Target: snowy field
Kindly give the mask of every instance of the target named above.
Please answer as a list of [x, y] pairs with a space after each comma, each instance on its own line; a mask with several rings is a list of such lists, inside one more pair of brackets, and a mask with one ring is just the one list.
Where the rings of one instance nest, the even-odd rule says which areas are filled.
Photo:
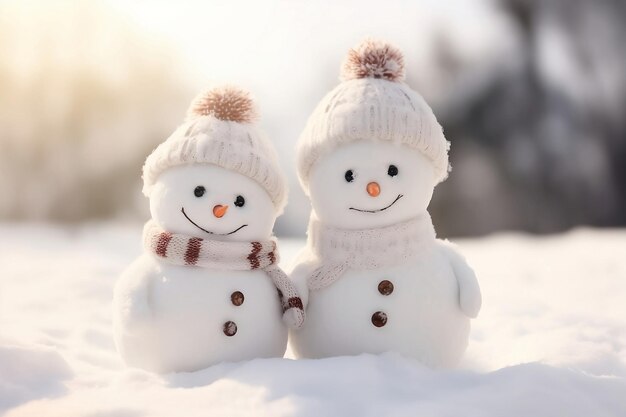
[[[561, 235], [541, 238], [510, 234], [458, 242], [478, 274], [483, 292], [483, 310], [473, 326], [471, 343], [460, 370], [435, 372], [394, 354], [309, 360], [271, 359], [220, 365], [196, 373], [159, 376], [123, 367], [112, 343], [110, 305], [113, 285], [119, 273], [140, 251], [140, 226], [98, 225], [69, 229], [40, 225], [1, 225], [0, 230], [0, 412], [10, 416], [104, 416], [127, 417], [152, 416], [378, 416], [626, 416], [626, 231], [577, 230]], [[283, 257], [287, 262], [304, 242], [282, 241]]]

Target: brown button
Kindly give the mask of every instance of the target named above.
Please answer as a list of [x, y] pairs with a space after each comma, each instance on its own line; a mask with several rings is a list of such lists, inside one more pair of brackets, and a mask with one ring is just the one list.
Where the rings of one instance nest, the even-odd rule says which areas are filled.
[[223, 331], [225, 335], [230, 337], [235, 335], [237, 331], [237, 325], [232, 321], [228, 321], [224, 323], [223, 327]]
[[387, 322], [387, 317], [386, 313], [379, 311], [373, 314], [371, 318], [372, 324], [377, 327], [381, 327], [385, 325]]
[[394, 290], [394, 286], [392, 282], [388, 280], [384, 280], [380, 282], [378, 286], [378, 290], [381, 294], [386, 296], [391, 294]]
[[233, 305], [237, 306], [241, 306], [243, 303], [245, 298], [242, 292], [238, 291], [236, 291], [231, 294], [231, 301]]

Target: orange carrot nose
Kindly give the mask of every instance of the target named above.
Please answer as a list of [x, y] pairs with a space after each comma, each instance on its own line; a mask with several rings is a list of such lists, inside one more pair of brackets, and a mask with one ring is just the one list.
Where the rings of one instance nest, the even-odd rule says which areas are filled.
[[226, 214], [228, 207], [227, 205], [215, 205], [213, 209], [213, 213], [215, 217], [220, 218], [224, 216]]
[[373, 197], [377, 197], [380, 193], [380, 187], [378, 183], [374, 182], [370, 182], [369, 184], [368, 182], [366, 189], [368, 194]]

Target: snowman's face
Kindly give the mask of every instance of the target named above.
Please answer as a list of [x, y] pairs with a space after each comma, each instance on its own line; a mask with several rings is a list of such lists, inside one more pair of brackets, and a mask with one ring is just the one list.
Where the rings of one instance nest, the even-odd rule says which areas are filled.
[[364, 141], [344, 145], [319, 159], [313, 167], [310, 178], [310, 197], [313, 208], [319, 220], [332, 226], [345, 229], [367, 229], [387, 226], [413, 218], [425, 211], [431, 199], [436, 182], [434, 167], [420, 152], [403, 145]]
[[276, 212], [270, 197], [262, 187], [250, 178], [214, 165], [186, 165], [170, 168], [160, 175], [150, 194], [150, 207], [152, 218], [167, 231], [218, 240], [241, 241], [265, 240], [270, 236], [276, 217]]

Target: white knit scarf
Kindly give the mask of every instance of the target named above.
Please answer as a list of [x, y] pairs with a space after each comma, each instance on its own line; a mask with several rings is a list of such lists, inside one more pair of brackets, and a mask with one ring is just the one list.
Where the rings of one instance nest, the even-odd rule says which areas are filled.
[[312, 216], [309, 223], [308, 234], [308, 247], [315, 256], [321, 266], [315, 269], [308, 278], [308, 287], [312, 290], [318, 290], [336, 282], [347, 269], [365, 269], [369, 270], [397, 264], [412, 258], [421, 250], [428, 246], [436, 237], [430, 214], [426, 213], [405, 222], [381, 228], [360, 230], [348, 230], [335, 228], [325, 225]]
[[194, 266], [218, 269], [235, 270], [249, 270], [260, 269], [266, 272], [278, 290], [283, 309], [283, 319], [290, 328], [298, 328], [302, 326], [305, 315], [302, 302], [292, 282], [278, 266], [279, 260], [276, 241], [273, 237], [267, 241], [249, 242], [230, 242], [213, 240], [168, 232], [162, 229], [155, 221], [151, 220], [144, 227], [143, 238], [144, 248], [166, 262], [176, 265]]

